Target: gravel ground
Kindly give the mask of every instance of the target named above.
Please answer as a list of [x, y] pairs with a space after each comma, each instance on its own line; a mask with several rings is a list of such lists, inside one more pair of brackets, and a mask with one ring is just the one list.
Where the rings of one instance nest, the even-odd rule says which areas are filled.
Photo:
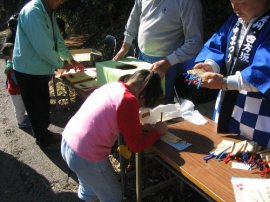
[[[68, 169], [61, 157], [59, 152], [44, 152], [36, 145], [31, 133], [31, 130], [22, 130], [17, 127], [13, 109], [12, 103], [5, 87], [5, 77], [1, 72], [0, 81], [0, 155], [0, 201], [6, 202], [25, 201], [68, 201], [73, 202], [80, 201], [76, 195], [77, 186], [76, 177], [67, 177]], [[66, 121], [61, 116], [65, 114], [66, 117], [70, 116], [71, 110], [67, 110], [60, 114], [52, 113], [53, 124], [49, 127], [55, 132], [61, 133], [61, 132]], [[4, 64], [4, 60], [0, 60], [0, 71], [2, 71]]]

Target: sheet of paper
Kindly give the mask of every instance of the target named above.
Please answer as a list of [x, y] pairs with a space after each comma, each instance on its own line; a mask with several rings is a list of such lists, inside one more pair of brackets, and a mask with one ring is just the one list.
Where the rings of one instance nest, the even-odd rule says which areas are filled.
[[248, 141], [245, 149], [245, 152], [256, 152], [255, 148], [256, 150], [256, 143], [253, 141], [249, 141], [249, 143]]
[[81, 62], [82, 61], [90, 61], [90, 52], [86, 53], [76, 53], [72, 55], [75, 61]]
[[239, 202], [269, 202], [270, 200], [270, 179], [252, 178], [248, 178], [232, 177], [231, 181], [233, 186], [236, 201]]
[[217, 156], [221, 154], [222, 152], [226, 151], [226, 153], [230, 153], [232, 150], [234, 146], [234, 142], [233, 141], [225, 140], [221, 140], [223, 141], [219, 144], [217, 146], [214, 152], [214, 155]]
[[[179, 151], [181, 151], [187, 148], [192, 145], [193, 144], [191, 144], [169, 132], [167, 132], [169, 133], [165, 135], [169, 137], [169, 138], [160, 139], [170, 145]], [[175, 141], [178, 137], [179, 139], [179, 141]], [[175, 140], [173, 141], [170, 140]]]
[[75, 71], [75, 69], [70, 69], [69, 71], [63, 70], [65, 71], [61, 71], [61, 75], [60, 76], [72, 75], [76, 74], [80, 73], [78, 74], [84, 73], [84, 74], [93, 78], [96, 78], [96, 69], [93, 67], [89, 67], [91, 68], [86, 68], [82, 70], [78, 71]]
[[240, 163], [236, 162], [232, 162], [232, 168], [234, 169], [249, 170], [250, 169], [250, 165], [248, 164]]
[[78, 83], [89, 80], [92, 80], [96, 78], [96, 72], [91, 69], [85, 69], [80, 71], [74, 72], [73, 73], [71, 69], [69, 72], [61, 75], [66, 77], [65, 78], [69, 80], [72, 83]]
[[242, 151], [244, 151], [247, 144], [247, 141], [245, 140], [240, 142], [239, 142], [235, 144], [234, 148], [231, 154], [233, 156]]
[[166, 132], [168, 133], [160, 138], [162, 141], [169, 143], [167, 142], [176, 143], [178, 142], [183, 140], [182, 139], [169, 132]]

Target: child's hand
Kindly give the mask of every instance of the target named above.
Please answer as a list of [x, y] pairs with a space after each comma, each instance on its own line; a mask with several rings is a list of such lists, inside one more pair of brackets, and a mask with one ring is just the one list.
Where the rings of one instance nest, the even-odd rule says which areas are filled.
[[143, 132], [151, 132], [149, 131], [153, 130], [153, 126], [150, 124], [145, 124], [141, 126]]
[[154, 128], [160, 135], [161, 136], [165, 135], [167, 133], [168, 129], [167, 124], [164, 122], [157, 122], [154, 127]]

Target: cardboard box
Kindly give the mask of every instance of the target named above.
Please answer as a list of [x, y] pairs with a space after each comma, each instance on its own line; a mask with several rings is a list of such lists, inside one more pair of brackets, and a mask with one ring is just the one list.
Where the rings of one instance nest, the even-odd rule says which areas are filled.
[[[132, 74], [141, 69], [150, 69], [152, 65], [152, 64], [142, 61], [132, 57], [128, 57], [118, 61], [109, 60], [109, 61], [98, 62], [96, 63], [97, 81], [97, 86], [101, 86], [107, 83], [117, 81], [122, 76], [128, 74]], [[128, 68], [131, 67], [131, 69]], [[127, 66], [130, 65], [132, 66]]]
[[80, 62], [86, 65], [87, 66], [94, 66], [96, 61], [101, 58], [102, 58], [102, 53], [99, 51], [94, 49], [88, 48], [90, 49], [76, 49], [70, 50], [70, 52], [72, 55], [75, 61]]

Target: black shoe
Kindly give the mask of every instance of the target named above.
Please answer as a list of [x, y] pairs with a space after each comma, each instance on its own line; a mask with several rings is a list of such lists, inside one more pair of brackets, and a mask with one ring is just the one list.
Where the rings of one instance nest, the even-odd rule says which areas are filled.
[[55, 132], [48, 131], [49, 136], [52, 142], [61, 142], [62, 138], [62, 135], [58, 133], [53, 133]]
[[53, 143], [47, 146], [42, 148], [43, 150], [48, 151], [60, 151], [61, 149], [61, 143], [59, 142], [55, 143]]
[[47, 143], [46, 144], [42, 143], [41, 143], [37, 141], [36, 142], [42, 150], [47, 151], [60, 151], [61, 147], [61, 142], [57, 140], [58, 141], [50, 141], [50, 143], [45, 142]]
[[40, 138], [36, 140], [36, 142], [40, 147], [42, 149], [46, 150], [50, 150], [54, 151], [56, 150], [60, 150], [61, 145], [61, 141], [62, 137], [60, 134], [51, 132], [52, 131], [47, 130], [47, 131], [46, 135], [42, 136], [42, 139], [40, 139]]

